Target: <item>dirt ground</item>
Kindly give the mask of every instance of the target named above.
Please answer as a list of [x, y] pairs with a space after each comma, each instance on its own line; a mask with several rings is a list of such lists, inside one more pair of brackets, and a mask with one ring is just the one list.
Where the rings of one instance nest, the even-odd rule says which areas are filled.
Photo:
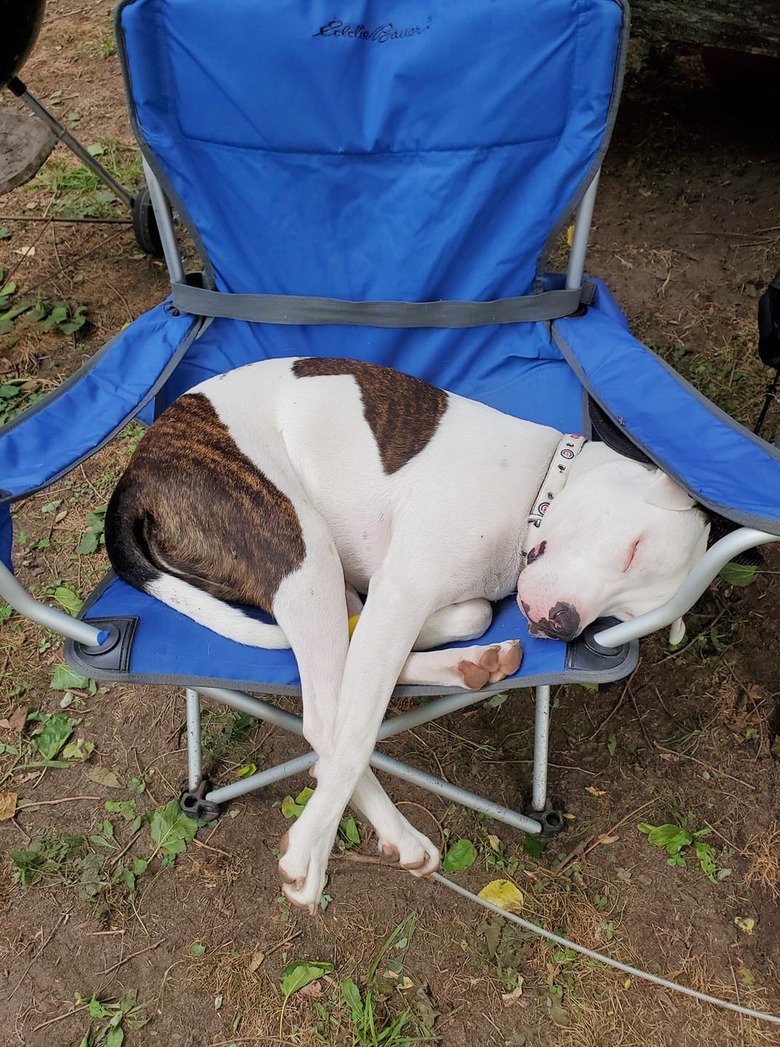
[[[500, 923], [465, 899], [377, 862], [364, 826], [340, 843], [331, 865], [330, 904], [313, 919], [289, 908], [281, 897], [275, 866], [286, 823], [281, 802], [308, 784], [303, 778], [239, 802], [192, 840], [166, 805], [177, 796], [186, 772], [181, 695], [162, 689], [100, 688], [62, 674], [62, 648], [55, 637], [12, 614], [0, 618], [0, 1043], [35, 1047], [69, 1045], [387, 1044], [421, 1042], [498, 1047], [710, 1047], [780, 1044], [779, 1027], [743, 1018], [628, 977]], [[720, 997], [780, 1015], [780, 672], [780, 554], [772, 550], [750, 586], [720, 580], [689, 616], [687, 639], [676, 649], [659, 636], [643, 644], [640, 666], [629, 680], [596, 690], [557, 688], [551, 742], [553, 782], [569, 813], [568, 831], [540, 851], [513, 831], [394, 782], [389, 790], [422, 829], [445, 842], [472, 841], [477, 860], [453, 878], [476, 892], [497, 876], [512, 880], [525, 895], [524, 916], [594, 949]], [[726, 98], [705, 74], [699, 55], [663, 53], [634, 45], [620, 117], [602, 180], [588, 269], [609, 283], [637, 333], [725, 409], [752, 426], [769, 376], [755, 358], [757, 297], [780, 264], [780, 187], [775, 106], [754, 91]], [[35, 180], [0, 200], [0, 268], [16, 285], [13, 301], [36, 300], [0, 337], [0, 417], [55, 385], [131, 319], [166, 295], [165, 269], [139, 252], [124, 214], [59, 146]], [[49, 0], [45, 29], [23, 73], [31, 88], [128, 183], [140, 174], [127, 121], [107, 1]], [[70, 478], [17, 508], [15, 558], [20, 577], [35, 593], [65, 605], [86, 595], [103, 570], [99, 513], [138, 435], [132, 430]], [[533, 731], [529, 696], [522, 694], [414, 732], [387, 750], [466, 787], [475, 782], [508, 805], [521, 803], [528, 785]], [[222, 782], [298, 752], [280, 733], [214, 710], [205, 723], [209, 759]], [[304, 972], [313, 981], [283, 1004], [282, 973], [293, 960], [332, 964]], [[676, 825], [677, 856], [655, 845], [639, 825]], [[70, 224], [41, 220], [65, 215], [87, 220]], [[780, 428], [776, 407], [765, 432]]]

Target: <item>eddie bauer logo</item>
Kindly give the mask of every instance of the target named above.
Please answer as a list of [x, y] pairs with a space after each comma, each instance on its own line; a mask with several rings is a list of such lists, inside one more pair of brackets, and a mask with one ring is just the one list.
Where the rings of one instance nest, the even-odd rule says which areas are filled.
[[398, 27], [393, 22], [387, 22], [372, 29], [363, 24], [352, 25], [341, 20], [335, 19], [321, 26], [318, 31], [314, 33], [313, 37], [345, 38], [369, 42], [384, 43], [406, 39], [421, 35], [431, 28], [432, 19], [429, 15], [427, 24], [423, 26], [418, 25], [405, 28]]

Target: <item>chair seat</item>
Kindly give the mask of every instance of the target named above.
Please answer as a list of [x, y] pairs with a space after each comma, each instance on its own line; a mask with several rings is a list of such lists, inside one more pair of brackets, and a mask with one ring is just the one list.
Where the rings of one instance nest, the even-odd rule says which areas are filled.
[[[101, 655], [92, 656], [79, 645], [69, 642], [66, 646], [66, 659], [75, 669], [95, 679], [199, 687], [227, 687], [281, 694], [300, 694], [300, 681], [295, 658], [291, 650], [272, 650], [250, 647], [227, 639], [198, 624], [150, 596], [131, 587], [110, 573], [82, 610], [83, 619], [102, 625], [116, 620], [133, 619], [125, 657], [117, 668], [107, 667]], [[487, 644], [519, 638], [525, 655], [516, 675], [484, 689], [485, 694], [571, 679], [571, 682], [605, 682], [625, 676], [636, 664], [636, 645], [629, 645], [610, 658], [584, 663], [579, 655], [581, 645], [529, 636], [526, 621], [512, 596], [495, 604], [493, 623], [478, 643]], [[399, 686], [394, 696], [433, 695], [456, 692], [461, 689], [423, 686]], [[461, 648], [476, 641], [447, 645]], [[268, 620], [261, 613], [246, 611]]]

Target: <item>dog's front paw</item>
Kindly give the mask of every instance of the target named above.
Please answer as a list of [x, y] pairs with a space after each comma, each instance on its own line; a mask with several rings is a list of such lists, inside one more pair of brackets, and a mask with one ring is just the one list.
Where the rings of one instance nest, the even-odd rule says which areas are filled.
[[496, 683], [517, 672], [520, 666], [523, 652], [517, 639], [488, 647], [474, 647], [464, 649], [462, 653], [467, 656], [457, 663], [457, 669], [466, 687], [473, 690], [478, 690], [490, 683]]
[[436, 846], [425, 836], [404, 819], [404, 825], [395, 828], [391, 835], [381, 834], [378, 841], [378, 847], [381, 854], [418, 877], [427, 876], [438, 869], [440, 862], [440, 853]]
[[310, 850], [297, 845], [289, 831], [283, 838], [281, 844], [282, 857], [278, 864], [279, 875], [283, 882], [282, 891], [292, 904], [308, 910], [311, 915], [316, 914], [326, 882], [328, 852], [322, 855], [317, 847]]

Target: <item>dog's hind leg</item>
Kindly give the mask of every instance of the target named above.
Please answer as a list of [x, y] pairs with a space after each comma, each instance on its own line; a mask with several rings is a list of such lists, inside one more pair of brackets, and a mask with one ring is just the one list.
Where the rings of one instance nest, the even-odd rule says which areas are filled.
[[453, 642], [478, 638], [484, 634], [492, 621], [492, 607], [487, 599], [475, 598], [447, 606], [433, 613], [425, 624], [399, 678], [399, 684], [423, 684], [435, 686], [464, 687], [477, 690], [489, 683], [495, 683], [515, 673], [520, 666], [522, 654], [518, 641], [513, 640], [495, 644], [430, 652], [430, 648]]
[[518, 639], [491, 645], [476, 645], [464, 648], [454, 648], [437, 651], [416, 652], [410, 655], [405, 664], [398, 682], [402, 684], [419, 684], [448, 687], [462, 687], [476, 691], [490, 683], [496, 683], [517, 672], [522, 660], [522, 652]]
[[424, 651], [450, 642], [474, 639], [482, 635], [488, 628], [492, 620], [492, 607], [489, 601], [483, 598], [474, 598], [443, 607], [433, 613], [426, 621], [414, 645], [414, 651]]

